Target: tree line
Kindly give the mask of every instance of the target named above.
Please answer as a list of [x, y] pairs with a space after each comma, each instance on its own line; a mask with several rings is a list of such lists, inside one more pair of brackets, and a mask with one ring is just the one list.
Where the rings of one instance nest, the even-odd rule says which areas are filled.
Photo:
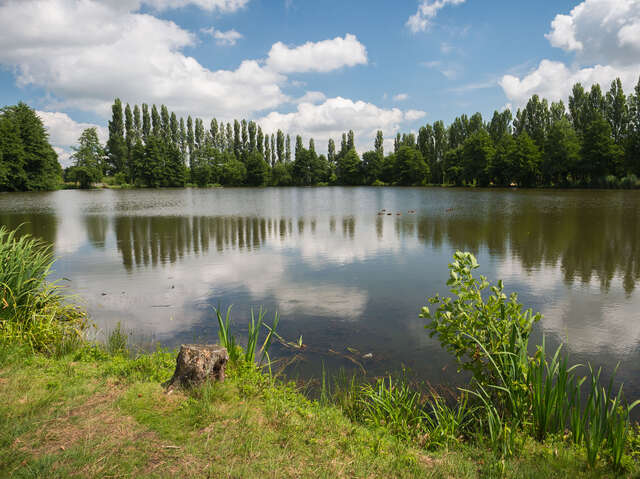
[[640, 173], [640, 79], [631, 95], [625, 95], [621, 81], [616, 79], [605, 94], [597, 83], [587, 90], [579, 83], [573, 87], [567, 106], [561, 101], [551, 103], [535, 94], [514, 116], [509, 109], [494, 113], [490, 121], [484, 121], [480, 113], [458, 116], [448, 127], [441, 121], [422, 126], [417, 133], [396, 134], [392, 151], [385, 154], [382, 130], [377, 132], [372, 150], [359, 156], [355, 148], [353, 130], [342, 134], [339, 150], [333, 139], [328, 140], [326, 155], [317, 153], [313, 137], [306, 146], [299, 135], [291, 143], [291, 137], [281, 131], [266, 133], [253, 121], [218, 122], [215, 118], [206, 126], [201, 118], [180, 120], [164, 106], [123, 107], [119, 99], [114, 102], [102, 173], [119, 176], [120, 181], [142, 186], [183, 186], [186, 182], [202, 186], [210, 184], [264, 186], [336, 184], [341, 185], [412, 185], [443, 184], [489, 186], [574, 186], [635, 187]]
[[[393, 142], [393, 150], [385, 153], [383, 132], [377, 131], [372, 149], [359, 156], [355, 148], [353, 131], [342, 133], [339, 149], [333, 139], [328, 140], [326, 154], [317, 152], [313, 137], [305, 145], [300, 134], [293, 139], [280, 130], [268, 133], [253, 121], [235, 120], [225, 123], [214, 118], [207, 126], [201, 118], [179, 118], [165, 106], [125, 105], [118, 99], [113, 102], [107, 145], [101, 145], [95, 128], [84, 130], [72, 155], [73, 165], [64, 171], [64, 180], [87, 187], [106, 176], [113, 177], [116, 183], [155, 187], [178, 187], [188, 185], [271, 186], [346, 185], [421, 185], [434, 184], [490, 186], [559, 186], [636, 187], [640, 173], [640, 79], [631, 94], [625, 95], [621, 81], [616, 79], [605, 94], [597, 83], [587, 90], [579, 83], [574, 86], [566, 106], [562, 101], [550, 102], [535, 95], [513, 115], [509, 109], [495, 112], [488, 122], [478, 113], [458, 117], [447, 127], [441, 120], [420, 127], [417, 133], [397, 134]], [[0, 110], [0, 191], [51, 189], [59, 184], [60, 168], [41, 121], [28, 105], [20, 104]]]

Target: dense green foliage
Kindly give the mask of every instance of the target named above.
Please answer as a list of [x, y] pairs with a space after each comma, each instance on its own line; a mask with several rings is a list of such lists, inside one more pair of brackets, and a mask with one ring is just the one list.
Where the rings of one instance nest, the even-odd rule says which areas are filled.
[[16, 191], [49, 190], [54, 189], [59, 185], [61, 177], [61, 170], [56, 153], [48, 141], [48, 136], [42, 122], [33, 109], [21, 102], [17, 105], [6, 107], [0, 110], [0, 191]]

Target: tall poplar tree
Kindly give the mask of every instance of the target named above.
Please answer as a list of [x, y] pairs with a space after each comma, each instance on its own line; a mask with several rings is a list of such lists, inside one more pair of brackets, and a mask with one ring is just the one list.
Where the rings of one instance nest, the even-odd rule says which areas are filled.
[[193, 126], [193, 121], [191, 117], [192, 116], [188, 116], [187, 121], [187, 127], [186, 140], [189, 157], [189, 162], [190, 168], [192, 165], [192, 159], [195, 153], [195, 140]]
[[218, 134], [219, 126], [216, 118], [211, 119], [210, 128], [210, 133], [212, 140], [214, 149], [219, 149], [219, 138]]
[[184, 160], [187, 156], [188, 151], [187, 146], [187, 135], [184, 120], [181, 116], [180, 121], [180, 131], [179, 136], [180, 134], [180, 140], [179, 144], [180, 148], [183, 158], [183, 162], [185, 161]]
[[256, 149], [256, 131], [257, 127], [255, 122], [251, 120], [248, 124], [249, 143], [248, 147], [250, 151], [252, 151]]
[[178, 121], [176, 114], [172, 111], [170, 118], [170, 132], [171, 144], [180, 150], [180, 129]]
[[[378, 130], [376, 134], [376, 136], [374, 144], [374, 149], [377, 154], [381, 157], [385, 156], [384, 155], [384, 144], [383, 146], [384, 141], [383, 134], [382, 130]], [[335, 144], [334, 146], [334, 151], [335, 149]]]
[[122, 104], [119, 98], [116, 98], [112, 107], [112, 118], [108, 125], [109, 134], [109, 138], [107, 142], [107, 146], [109, 166], [109, 173], [113, 175], [124, 171], [127, 160], [127, 148], [124, 135], [124, 124]]
[[233, 129], [233, 151], [236, 157], [236, 159], [240, 160], [242, 147], [241, 140], [241, 128], [239, 120], [234, 120]]
[[264, 137], [262, 129], [259, 125], [257, 131], [257, 135], [256, 139], [257, 147], [258, 151], [262, 154], [264, 154]]
[[131, 178], [132, 164], [132, 149], [135, 142], [135, 133], [133, 116], [132, 111], [129, 104], [127, 102], [125, 109], [125, 139], [127, 154], [126, 162], [124, 170], [126, 170], [125, 174], [129, 178]]
[[226, 123], [226, 151], [233, 153], [234, 151], [234, 139], [231, 122]]
[[264, 157], [267, 162], [270, 162], [271, 154], [270, 142], [270, 138], [268, 134], [264, 136]]
[[606, 117], [611, 128], [614, 142], [621, 146], [626, 137], [629, 124], [629, 113], [627, 99], [623, 90], [621, 80], [618, 78], [612, 82], [609, 90], [606, 95]]
[[249, 139], [248, 134], [247, 121], [244, 119], [242, 119], [241, 124], [241, 151], [245, 153], [248, 149]]
[[285, 162], [287, 163], [291, 162], [291, 139], [289, 134], [286, 135], [285, 148]]
[[275, 135], [273, 132], [271, 135], [271, 155], [270, 164], [272, 168], [275, 164], [276, 160], [276, 150], [275, 139]]
[[[161, 135], [161, 120], [160, 115], [155, 104], [152, 107], [151, 114], [152, 134], [158, 139]], [[155, 154], [155, 149], [154, 152]]]
[[142, 137], [144, 142], [146, 143], [151, 133], [151, 123], [148, 106], [145, 102], [142, 105]]
[[133, 109], [133, 113], [134, 133], [135, 138], [134, 142], [141, 138], [142, 131], [141, 116], [140, 109], [137, 104], [135, 104]]
[[284, 162], [285, 160], [285, 141], [284, 134], [279, 128], [277, 131], [276, 141], [277, 155], [277, 161], [280, 162]]
[[336, 149], [334, 140], [330, 138], [328, 141], [328, 153], [327, 157], [330, 164], [335, 164], [336, 158]]
[[630, 119], [629, 126], [629, 137], [627, 142], [626, 155], [627, 172], [640, 175], [640, 77], [635, 87], [633, 93], [628, 97]]
[[163, 104], [161, 107], [161, 135], [164, 141], [168, 144], [171, 140], [170, 117], [167, 107]]

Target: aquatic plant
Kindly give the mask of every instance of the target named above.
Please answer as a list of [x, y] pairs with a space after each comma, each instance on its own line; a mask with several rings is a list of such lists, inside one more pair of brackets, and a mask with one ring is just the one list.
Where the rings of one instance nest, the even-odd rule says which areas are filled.
[[[248, 326], [248, 335], [246, 348], [240, 347], [236, 339], [230, 332], [231, 320], [231, 312], [232, 306], [228, 306], [224, 321], [219, 308], [214, 308], [219, 326], [218, 335], [220, 344], [228, 350], [230, 360], [235, 362], [241, 359], [248, 363], [252, 363], [256, 362], [256, 354], [260, 354], [260, 358], [257, 363], [260, 367], [265, 359], [268, 367], [271, 363], [270, 358], [268, 353], [279, 321], [279, 316], [276, 311], [273, 322], [271, 326], [264, 324], [264, 318], [267, 312], [261, 307], [259, 310], [257, 318], [252, 308], [250, 320]], [[260, 333], [263, 325], [268, 332], [261, 346], [258, 349]]]

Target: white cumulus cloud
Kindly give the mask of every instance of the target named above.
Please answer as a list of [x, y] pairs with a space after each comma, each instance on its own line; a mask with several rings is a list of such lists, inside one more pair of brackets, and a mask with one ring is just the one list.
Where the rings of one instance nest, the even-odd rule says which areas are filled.
[[416, 33], [427, 30], [431, 24], [432, 20], [435, 18], [439, 11], [447, 5], [458, 5], [464, 3], [466, 0], [422, 0], [419, 5], [415, 14], [409, 17], [405, 25], [414, 33]]
[[396, 94], [393, 98], [394, 101], [404, 101], [408, 99], [409, 97], [409, 95], [405, 93], [398, 93], [400, 94]]
[[232, 46], [236, 44], [238, 40], [243, 38], [243, 35], [233, 29], [224, 32], [216, 29], [212, 27], [204, 29], [201, 29], [202, 32], [209, 35], [215, 39], [217, 45], [224, 46]]
[[60, 112], [36, 111], [43, 123], [49, 136], [49, 140], [54, 149], [58, 154], [59, 160], [63, 166], [69, 166], [72, 152], [71, 147], [77, 144], [77, 140], [85, 129], [95, 127], [100, 141], [103, 145], [108, 137], [108, 132], [106, 128], [98, 125], [89, 123], [77, 122], [70, 118], [66, 113]]
[[404, 119], [409, 122], [415, 121], [422, 118], [426, 116], [426, 112], [425, 112], [421, 110], [409, 109], [411, 110], [407, 110], [404, 114]]
[[[142, 2], [158, 10], [181, 8], [192, 5], [207, 11], [233, 12], [245, 7], [249, 0], [142, 0]], [[115, 3], [125, 3], [120, 0], [111, 0]]]
[[310, 103], [314, 104], [323, 102], [326, 98], [325, 94], [319, 91], [307, 91], [302, 97], [296, 99], [296, 103]]
[[360, 152], [371, 148], [377, 130], [382, 130], [386, 136], [394, 135], [399, 129], [403, 122], [415, 120], [422, 117], [426, 113], [415, 110], [404, 112], [397, 108], [387, 109], [380, 108], [370, 102], [356, 101], [340, 97], [326, 99], [322, 104], [300, 103], [296, 111], [289, 113], [272, 112], [258, 121], [267, 132], [279, 129], [302, 135], [306, 138], [312, 137], [317, 141], [326, 141], [330, 138], [338, 141], [343, 132], [353, 129], [356, 134], [356, 144]]
[[636, 83], [640, 72], [640, 0], [584, 0], [567, 14], [558, 14], [551, 23], [551, 31], [545, 36], [552, 45], [574, 55], [574, 60], [571, 64], [545, 59], [541, 61], [537, 68], [525, 76], [505, 75], [500, 83], [508, 99], [517, 105], [521, 105], [533, 94], [538, 94], [551, 100], [566, 99], [574, 83], [580, 82], [587, 88], [598, 82], [605, 91], [616, 77], [620, 77], [626, 90], [631, 90]]
[[253, 60], [245, 60], [234, 70], [210, 70], [182, 52], [184, 48], [195, 44], [195, 36], [172, 22], [124, 8], [121, 2], [104, 3], [93, 0], [23, 0], [0, 3], [0, 63], [16, 72], [17, 84], [41, 86], [60, 101], [50, 106], [60, 109], [71, 107], [107, 115], [114, 97], [131, 102], [163, 103], [176, 112], [208, 116], [232, 117], [278, 106], [289, 99], [280, 88], [287, 78]]
[[269, 68], [275, 71], [283, 73], [327, 72], [347, 66], [353, 66], [367, 63], [367, 52], [365, 46], [359, 42], [355, 35], [346, 34], [344, 38], [340, 37], [316, 42], [309, 42], [296, 47], [290, 47], [280, 42], [275, 43], [271, 48], [266, 63]]

